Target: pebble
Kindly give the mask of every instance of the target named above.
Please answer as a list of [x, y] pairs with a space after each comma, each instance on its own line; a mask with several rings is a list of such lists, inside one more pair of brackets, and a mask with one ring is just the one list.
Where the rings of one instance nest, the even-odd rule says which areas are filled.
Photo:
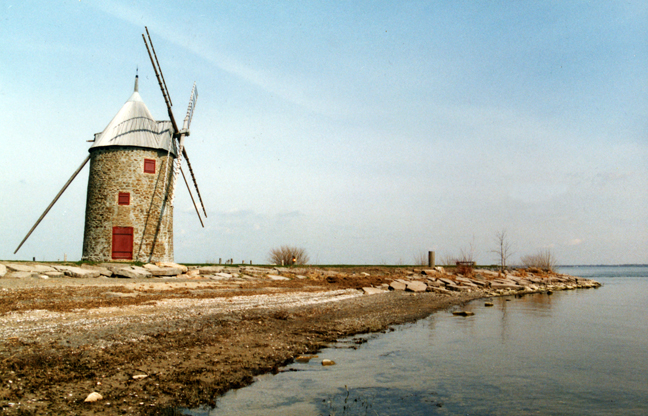
[[334, 361], [326, 359], [323, 359], [322, 362], [322, 366], [329, 366], [336, 365], [336, 363]]
[[84, 401], [85, 402], [95, 402], [103, 399], [103, 396], [100, 394], [96, 392], [93, 392], [89, 394]]
[[453, 315], [458, 316], [470, 316], [474, 315], [474, 312], [468, 311], [453, 311]]

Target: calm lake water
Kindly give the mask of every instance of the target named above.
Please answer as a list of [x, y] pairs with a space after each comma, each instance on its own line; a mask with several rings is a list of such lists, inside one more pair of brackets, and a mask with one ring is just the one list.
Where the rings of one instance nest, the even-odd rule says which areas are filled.
[[[597, 280], [605, 285], [600, 288], [530, 295], [519, 298], [493, 298], [494, 307], [484, 307], [484, 300], [475, 301], [462, 308], [476, 313], [470, 317], [455, 317], [450, 310], [436, 313], [414, 324], [399, 326], [390, 332], [365, 336], [366, 342], [353, 349], [354, 340], [345, 340], [319, 353], [319, 357], [306, 364], [294, 363], [278, 374], [262, 376], [251, 386], [230, 392], [218, 399], [216, 409], [192, 409], [193, 415], [466, 415], [648, 415], [648, 267], [568, 267], [561, 272]], [[332, 359], [338, 365], [325, 367], [320, 364], [322, 359]]]

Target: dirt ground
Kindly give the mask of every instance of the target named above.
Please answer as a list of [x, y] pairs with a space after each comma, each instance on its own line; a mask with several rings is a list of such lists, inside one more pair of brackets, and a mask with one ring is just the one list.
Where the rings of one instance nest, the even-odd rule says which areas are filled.
[[[175, 407], [195, 407], [202, 404], [213, 404], [216, 397], [230, 389], [250, 385], [255, 375], [275, 371], [301, 354], [314, 353], [334, 340], [354, 334], [389, 330], [390, 326], [420, 319], [435, 311], [479, 297], [479, 292], [445, 295], [399, 291], [364, 296], [359, 288], [379, 285], [412, 272], [404, 268], [345, 268], [343, 274], [321, 274], [328, 277], [277, 281], [225, 283], [191, 279], [120, 279], [110, 278], [82, 279], [0, 279], [0, 408], [4, 414], [26, 415], [31, 414], [102, 415], [125, 414], [176, 414]], [[98, 392], [104, 398], [92, 403], [83, 402], [91, 392]]]

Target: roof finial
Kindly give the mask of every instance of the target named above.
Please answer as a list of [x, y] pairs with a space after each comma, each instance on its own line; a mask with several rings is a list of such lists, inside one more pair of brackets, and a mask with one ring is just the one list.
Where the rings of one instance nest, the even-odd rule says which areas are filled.
[[136, 74], [134, 88], [134, 92], [138, 92], [138, 66], [136, 66]]

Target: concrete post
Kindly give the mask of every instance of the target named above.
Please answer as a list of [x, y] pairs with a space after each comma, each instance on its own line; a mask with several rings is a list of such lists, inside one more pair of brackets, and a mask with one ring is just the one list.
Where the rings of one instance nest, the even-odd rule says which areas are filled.
[[431, 267], [435, 267], [435, 252], [433, 251], [429, 251], [428, 254], [428, 266]]

